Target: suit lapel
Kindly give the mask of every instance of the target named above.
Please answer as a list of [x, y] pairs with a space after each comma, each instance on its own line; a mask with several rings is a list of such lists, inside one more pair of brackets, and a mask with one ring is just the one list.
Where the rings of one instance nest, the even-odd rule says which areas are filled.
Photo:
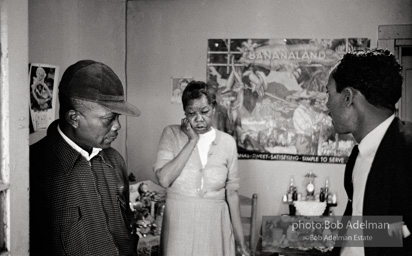
[[367, 180], [364, 197], [363, 215], [385, 215], [388, 209], [389, 205], [391, 185], [392, 183], [387, 180], [391, 178], [391, 173], [397, 163], [396, 158], [397, 150], [396, 146], [399, 138], [400, 128], [402, 125], [401, 121], [397, 118], [395, 118], [386, 132], [379, 146], [373, 161]]

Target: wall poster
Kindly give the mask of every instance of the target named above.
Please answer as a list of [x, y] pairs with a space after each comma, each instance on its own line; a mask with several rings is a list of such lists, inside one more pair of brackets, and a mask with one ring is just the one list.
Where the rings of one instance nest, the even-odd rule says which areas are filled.
[[239, 159], [281, 160], [327, 163], [345, 163], [355, 143], [351, 135], [339, 135], [335, 133], [331, 119], [327, 114], [326, 104], [327, 100], [326, 86], [331, 69], [336, 65], [345, 52], [370, 46], [370, 40], [365, 38], [345, 38], [343, 39], [208, 39], [208, 45], [207, 82], [217, 88], [217, 99], [218, 103], [215, 122], [217, 128], [230, 134], [235, 138], [238, 146]]
[[188, 83], [192, 81], [194, 79], [191, 77], [184, 77], [178, 78], [172, 77], [171, 80], [171, 103], [183, 104], [181, 100], [182, 94]]
[[50, 123], [55, 120], [55, 116], [56, 106], [55, 108], [58, 87], [57, 83], [59, 72], [58, 66], [56, 66], [45, 64], [31, 63], [29, 66], [29, 75], [30, 105], [31, 127], [31, 132], [36, 132], [42, 130], [46, 130]]

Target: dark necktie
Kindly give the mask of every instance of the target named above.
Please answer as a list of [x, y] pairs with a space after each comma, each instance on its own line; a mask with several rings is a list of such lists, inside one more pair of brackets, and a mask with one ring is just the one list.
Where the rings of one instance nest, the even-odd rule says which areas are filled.
[[[345, 168], [344, 185], [346, 192], [347, 192], [348, 200], [346, 208], [344, 215], [341, 220], [342, 223], [344, 228], [338, 230], [338, 235], [341, 237], [346, 235], [347, 229], [346, 230], [347, 222], [351, 219], [352, 213], [352, 204], [353, 192], [352, 175], [356, 160], [357, 157], [359, 152], [358, 145], [355, 145], [352, 150]], [[339, 245], [334, 247], [332, 253], [333, 256], [341, 255], [340, 254], [341, 248], [344, 244], [338, 243]]]
[[349, 157], [345, 170], [344, 185], [348, 197], [348, 201], [346, 209], [344, 215], [352, 215], [352, 208], [353, 190], [352, 175], [356, 160], [359, 152], [358, 145], [355, 145], [352, 150], [351, 154]]

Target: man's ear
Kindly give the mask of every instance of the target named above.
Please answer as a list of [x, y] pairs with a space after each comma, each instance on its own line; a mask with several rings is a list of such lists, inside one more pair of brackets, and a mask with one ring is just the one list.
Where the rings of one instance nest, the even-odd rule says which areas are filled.
[[77, 111], [73, 110], [70, 110], [66, 112], [65, 118], [67, 122], [68, 123], [74, 128], [78, 128], [79, 124], [79, 120], [78, 122], [79, 117], [79, 113]]
[[345, 87], [347, 88], [344, 88], [342, 93], [344, 94], [344, 101], [346, 106], [348, 107], [353, 104], [355, 93], [354, 89], [350, 87]]

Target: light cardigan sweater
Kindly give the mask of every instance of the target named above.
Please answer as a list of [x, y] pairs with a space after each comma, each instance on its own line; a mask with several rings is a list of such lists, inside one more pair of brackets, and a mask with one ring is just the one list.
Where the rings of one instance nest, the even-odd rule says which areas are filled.
[[[167, 190], [168, 194], [173, 193], [186, 196], [207, 198], [212, 199], [225, 199], [225, 189], [232, 190], [237, 190], [239, 187], [239, 182], [237, 158], [237, 149], [235, 140], [229, 135], [216, 129], [216, 138], [212, 143], [209, 150], [207, 163], [203, 169], [197, 146], [196, 146], [181, 173]], [[155, 172], [163, 167], [167, 163], [176, 157], [188, 141], [188, 137], [181, 129], [179, 125], [172, 125], [165, 128], [160, 139], [156, 162], [154, 165]], [[203, 194], [199, 194], [199, 189], [202, 185]]]

